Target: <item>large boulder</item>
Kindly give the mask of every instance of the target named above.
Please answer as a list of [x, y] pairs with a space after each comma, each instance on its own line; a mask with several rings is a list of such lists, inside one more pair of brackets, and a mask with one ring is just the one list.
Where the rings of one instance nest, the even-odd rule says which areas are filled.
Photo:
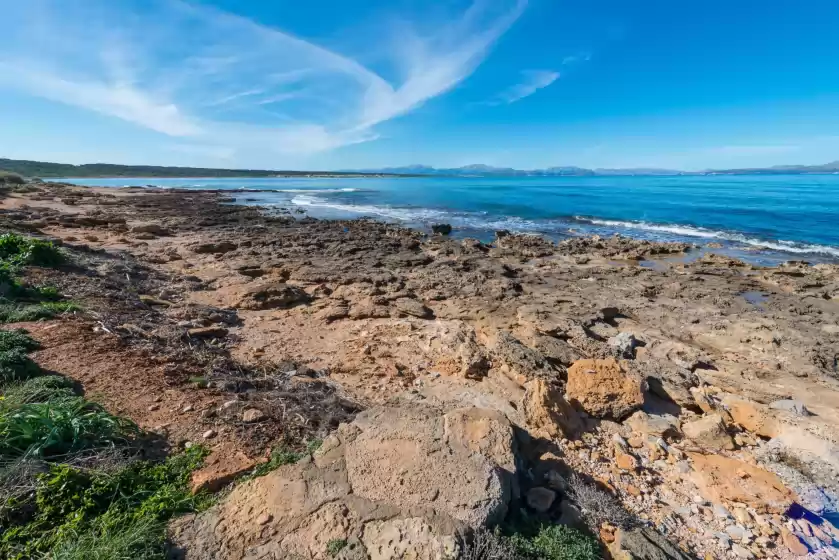
[[507, 510], [515, 468], [513, 431], [508, 419], [494, 410], [471, 408], [444, 413], [431, 407], [408, 405], [400, 407], [382, 407], [368, 410], [327, 438], [313, 457], [236, 486], [229, 495], [207, 511], [175, 520], [168, 531], [175, 558], [211, 560], [267, 560], [275, 558], [299, 558], [305, 560], [325, 560], [330, 557], [326, 546], [333, 541], [351, 542], [342, 558], [440, 560], [458, 556], [458, 534], [502, 520]]
[[372, 409], [359, 414], [352, 426], [355, 434], [347, 437], [345, 454], [349, 481], [355, 495], [376, 502], [387, 502], [408, 508], [429, 505], [453, 518], [472, 526], [480, 526], [496, 523], [504, 518], [512, 490], [513, 450], [513, 432], [510, 423], [501, 414], [481, 409], [467, 409], [441, 415], [434, 409], [418, 407]]
[[489, 346], [493, 356], [498, 363], [511, 374], [523, 382], [534, 377], [540, 377], [553, 379], [558, 376], [557, 370], [548, 362], [543, 354], [525, 345], [507, 331], [499, 330], [491, 337]]
[[536, 434], [546, 436], [550, 438], [572, 438], [577, 436], [583, 427], [582, 422], [576, 410], [564, 397], [558, 386], [542, 379], [535, 379], [526, 384], [526, 391], [523, 407], [526, 421]]
[[612, 358], [602, 360], [592, 359], [578, 360], [568, 370], [566, 393], [570, 401], [593, 417], [620, 421], [642, 406], [647, 388], [646, 380], [631, 372], [623, 361], [619, 362]]
[[716, 504], [725, 506], [729, 503], [740, 504], [754, 509], [760, 513], [784, 513], [797, 499], [796, 495], [784, 485], [776, 475], [752, 464], [736, 459], [714, 454], [688, 453], [693, 469], [693, 479], [703, 496]]

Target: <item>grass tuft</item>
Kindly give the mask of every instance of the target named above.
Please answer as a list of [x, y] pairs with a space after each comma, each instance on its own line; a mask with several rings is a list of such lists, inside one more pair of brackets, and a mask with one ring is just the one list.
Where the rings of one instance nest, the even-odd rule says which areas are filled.
[[282, 466], [296, 463], [303, 458], [305, 454], [294, 452], [284, 447], [278, 447], [272, 451], [270, 459], [266, 462], [259, 465], [244, 478], [244, 481], [263, 476]]
[[327, 542], [326, 551], [329, 557], [336, 557], [348, 544], [347, 540], [343, 539], [333, 539]]
[[46, 457], [61, 456], [90, 449], [104, 448], [127, 442], [139, 434], [139, 430], [131, 421], [111, 415], [97, 404], [88, 401], [81, 397], [69, 397], [45, 402], [33, 402], [3, 408], [0, 412], [0, 455], [9, 458], [25, 456]]

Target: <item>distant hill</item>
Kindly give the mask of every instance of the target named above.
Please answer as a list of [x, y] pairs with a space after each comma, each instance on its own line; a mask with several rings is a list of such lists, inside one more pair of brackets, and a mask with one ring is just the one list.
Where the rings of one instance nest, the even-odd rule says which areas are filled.
[[7, 171], [30, 177], [52, 178], [61, 177], [87, 178], [104, 177], [149, 178], [182, 178], [191, 177], [212, 178], [239, 177], [244, 178], [289, 177], [398, 176], [510, 177], [529, 177], [642, 176], [710, 175], [722, 174], [733, 175], [762, 174], [804, 174], [839, 173], [839, 161], [816, 166], [784, 165], [762, 168], [694, 171], [684, 171], [650, 168], [604, 169], [589, 169], [572, 166], [561, 166], [530, 170], [497, 167], [481, 164], [476, 164], [455, 168], [437, 168], [419, 164], [401, 167], [340, 171], [315, 171], [259, 170], [123, 165], [98, 163], [77, 165], [0, 158], [0, 171]]
[[77, 165], [0, 158], [0, 170], [16, 173], [28, 177], [53, 178], [62, 177], [85, 178], [109, 177], [152, 178], [179, 178], [194, 177], [209, 178], [242, 177], [261, 178], [270, 177], [331, 176], [368, 176], [370, 173], [350, 172], [253, 170], [157, 166], [121, 165], [100, 163]]
[[515, 177], [522, 176], [543, 177], [572, 176], [576, 177], [595, 176], [666, 176], [689, 175], [710, 175], [723, 174], [736, 175], [759, 174], [811, 174], [839, 172], [839, 160], [828, 164], [812, 166], [790, 165], [782, 165], [765, 168], [732, 169], [722, 170], [687, 171], [652, 168], [626, 168], [610, 169], [606, 168], [590, 169], [571, 166], [551, 167], [543, 169], [522, 170], [518, 169], [494, 167], [481, 164], [476, 164], [455, 168], [436, 168], [424, 165], [416, 165], [378, 169], [366, 169], [365, 172], [382, 172], [398, 174], [452, 176]]

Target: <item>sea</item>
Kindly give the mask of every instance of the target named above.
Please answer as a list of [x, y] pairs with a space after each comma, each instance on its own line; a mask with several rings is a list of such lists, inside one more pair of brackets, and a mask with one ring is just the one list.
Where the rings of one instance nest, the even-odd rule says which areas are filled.
[[220, 179], [198, 178], [133, 178], [61, 179], [72, 183], [100, 186], [153, 186], [161, 188], [214, 189], [227, 190], [237, 203], [265, 206], [267, 210], [300, 209], [313, 218], [330, 219], [365, 217], [421, 228], [440, 223], [452, 224], [456, 236], [491, 240], [497, 230], [545, 235], [556, 240], [579, 235], [621, 235], [643, 239], [691, 242], [762, 265], [775, 265], [788, 260], [801, 260], [813, 263], [839, 263], [839, 175], [745, 175], [569, 177], [478, 177], [226, 178]]

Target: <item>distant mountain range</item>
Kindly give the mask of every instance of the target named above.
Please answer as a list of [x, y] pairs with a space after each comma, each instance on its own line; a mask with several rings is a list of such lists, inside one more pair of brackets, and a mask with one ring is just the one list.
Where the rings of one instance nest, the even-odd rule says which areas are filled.
[[335, 171], [303, 171], [255, 170], [101, 164], [102, 163], [77, 165], [0, 158], [0, 170], [16, 173], [29, 177], [73, 177], [77, 178], [112, 177], [140, 178], [147, 177], [173, 178], [196, 177], [328, 177], [393, 175], [412, 176], [502, 177], [621, 176], [724, 175], [740, 175], [759, 174], [763, 175], [839, 173], [839, 161], [817, 166], [785, 165], [761, 168], [694, 171], [690, 172], [674, 170], [649, 168], [607, 169], [588, 169], [574, 166], [550, 167], [545, 169], [523, 170], [477, 164], [454, 168], [437, 168], [421, 165], [375, 169]]
[[622, 168], [614, 169], [604, 168], [590, 169], [572, 166], [552, 167], [542, 169], [524, 170], [476, 164], [455, 168], [436, 168], [420, 164], [401, 167], [358, 170], [356, 171], [368, 173], [382, 173], [402, 175], [476, 176], [516, 177], [521, 176], [546, 177], [569, 176], [662, 176], [685, 175], [740, 175], [759, 174], [763, 175], [784, 174], [802, 174], [839, 173], [839, 160], [828, 164], [811, 166], [795, 165], [782, 165], [765, 168], [756, 168], [692, 171], [686, 171], [652, 168]]

